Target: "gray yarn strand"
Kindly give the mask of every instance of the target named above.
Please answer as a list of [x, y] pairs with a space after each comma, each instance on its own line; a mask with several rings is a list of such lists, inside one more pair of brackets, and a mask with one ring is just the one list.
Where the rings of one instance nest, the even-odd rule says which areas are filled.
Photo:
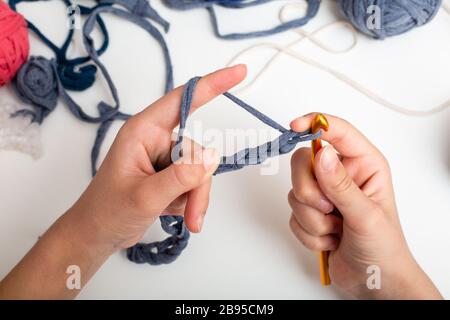
[[97, 0], [101, 4], [112, 4], [110, 5], [116, 4], [120, 5], [128, 9], [132, 14], [143, 18], [147, 18], [151, 19], [162, 26], [167, 33], [169, 30], [170, 24], [158, 14], [158, 12], [150, 6], [148, 0]]
[[[138, 25], [147, 31], [158, 41], [162, 48], [166, 67], [166, 74], [165, 93], [173, 89], [173, 74], [171, 61], [168, 48], [161, 33], [156, 28], [143, 18], [144, 14], [138, 12], [130, 13], [114, 7], [99, 7], [92, 12], [87, 20], [83, 28], [83, 40], [87, 51], [91, 58], [99, 67], [107, 80], [116, 103], [116, 107], [112, 107], [103, 102], [98, 105], [99, 111], [104, 120], [98, 129], [91, 153], [91, 165], [92, 175], [95, 175], [96, 171], [97, 161], [101, 145], [111, 125], [114, 120], [126, 120], [131, 116], [118, 111], [119, 105], [119, 101], [116, 89], [105, 66], [101, 63], [94, 47], [93, 39], [90, 35], [94, 27], [96, 18], [100, 14], [105, 12], [114, 14], [120, 17], [128, 20]], [[163, 230], [170, 234], [168, 238], [164, 240], [145, 245], [145, 248], [140, 246], [139, 244], [127, 250], [127, 255], [129, 259], [137, 263], [141, 263], [146, 262], [153, 265], [166, 264], [175, 260], [187, 246], [189, 237], [189, 233], [185, 226], [181, 217], [173, 216], [161, 216], [160, 219]], [[131, 2], [127, 1], [115, 1], [113, 3], [126, 4]]]
[[[117, 91], [106, 68], [100, 60], [96, 52], [91, 34], [95, 25], [96, 17], [103, 13], [111, 13], [128, 20], [138, 25], [148, 32], [154, 38], [155, 38], [162, 48], [165, 61], [166, 71], [166, 79], [164, 91], [167, 92], [173, 89], [173, 69], [168, 48], [161, 33], [147, 21], [141, 17], [142, 13], [137, 15], [112, 7], [99, 7], [90, 15], [83, 28], [83, 38], [84, 44], [92, 60], [99, 66], [106, 78], [116, 103], [118, 109], [119, 101]], [[111, 125], [114, 120], [127, 120], [131, 116], [120, 112], [114, 112], [115, 108], [110, 106], [105, 103], [101, 103], [98, 107], [102, 115], [103, 120], [98, 130], [91, 153], [91, 167], [92, 175], [96, 175], [97, 161], [102, 143]], [[108, 2], [117, 3], [117, 0]], [[124, 4], [124, 1], [119, 2]]]
[[293, 28], [297, 28], [303, 26], [316, 16], [320, 6], [320, 0], [306, 0], [307, 4], [307, 11], [305, 16], [282, 23], [272, 28], [258, 31], [223, 34], [220, 31], [218, 20], [214, 7], [214, 5], [218, 5], [224, 7], [236, 9], [240, 9], [267, 3], [274, 0], [235, 1], [231, 0], [214, 0], [210, 1], [200, 0], [192, 0], [188, 1], [182, 0], [165, 0], [165, 2], [169, 7], [180, 10], [188, 10], [198, 8], [205, 8], [209, 13], [215, 35], [222, 39], [231, 40], [235, 40], [253, 38], [267, 36], [283, 32]]

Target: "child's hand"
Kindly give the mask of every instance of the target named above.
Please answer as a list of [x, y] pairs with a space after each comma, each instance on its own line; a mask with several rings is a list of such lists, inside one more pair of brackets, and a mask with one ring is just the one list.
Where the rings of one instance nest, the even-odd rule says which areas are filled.
[[[194, 232], [200, 232], [207, 208], [212, 175], [219, 163], [219, 156], [213, 148], [204, 150], [200, 147], [192, 144], [191, 148], [185, 143], [183, 149], [183, 158], [175, 164], [171, 164], [171, 151], [173, 144], [172, 134], [179, 121], [180, 105], [183, 88], [179, 87], [160, 99], [139, 114], [129, 119], [121, 129], [97, 174], [85, 192], [76, 204], [73, 209], [79, 217], [83, 215], [90, 221], [96, 224], [106, 240], [114, 244], [115, 248], [125, 248], [134, 245], [142, 236], [148, 227], [162, 214], [171, 214], [184, 215], [187, 227]], [[204, 77], [200, 80], [195, 93], [191, 111], [195, 109], [238, 84], [246, 75], [246, 67], [241, 65], [218, 71]]]
[[[290, 225], [297, 238], [308, 248], [315, 251], [331, 251], [329, 257], [329, 269], [332, 283], [338, 287], [359, 298], [441, 298], [440, 294], [415, 261], [408, 248], [402, 232], [397, 213], [389, 165], [381, 153], [357, 130], [353, 126], [341, 119], [327, 115], [330, 127], [328, 132], [323, 132], [322, 139], [331, 144], [318, 152], [315, 161], [315, 178], [312, 173], [311, 148], [301, 148], [292, 155], [292, 181], [293, 187], [288, 197], [292, 212]], [[372, 265], [379, 267], [381, 272], [381, 290], [369, 290], [366, 284], [368, 276], [367, 268]], [[303, 131], [309, 127], [314, 116], [311, 114], [294, 120], [290, 125], [294, 131]], [[336, 208], [341, 213], [342, 217], [330, 214]], [[332, 146], [338, 151], [338, 155]]]

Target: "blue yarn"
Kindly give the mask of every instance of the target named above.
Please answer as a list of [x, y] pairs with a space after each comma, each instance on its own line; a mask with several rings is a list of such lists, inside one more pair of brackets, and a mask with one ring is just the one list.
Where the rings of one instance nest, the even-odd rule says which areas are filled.
[[[74, 91], [82, 91], [92, 86], [95, 81], [96, 73], [97, 69], [95, 65], [91, 64], [83, 65], [91, 60], [89, 57], [78, 57], [74, 59], [67, 59], [67, 50], [73, 38], [74, 32], [74, 28], [70, 29], [62, 46], [60, 48], [44, 35], [34, 24], [29, 21], [27, 21], [29, 29], [39, 37], [54, 53], [56, 58], [57, 72], [62, 85], [66, 89]], [[97, 21], [104, 38], [102, 45], [98, 50], [99, 55], [103, 54], [106, 50], [109, 44], [109, 36], [104, 23], [100, 16]], [[9, 0], [9, 4], [12, 9], [17, 11], [17, 4], [24, 2], [36, 2], [40, 0]], [[93, 9], [79, 5], [81, 15], [90, 15]], [[63, 0], [64, 4], [68, 7], [73, 5], [70, 0]]]
[[120, 5], [124, 7], [133, 14], [140, 17], [144, 18], [148, 18], [159, 24], [163, 27], [165, 32], [169, 31], [170, 24], [158, 14], [156, 10], [152, 8], [147, 0], [96, 0], [100, 4], [107, 4], [112, 5], [116, 4]]
[[214, 6], [216, 4], [228, 8], [239, 9], [263, 4], [273, 0], [193, 0], [165, 0], [165, 2], [169, 7], [180, 10], [188, 10], [198, 8], [206, 8], [210, 15], [214, 32], [216, 36], [223, 39], [232, 40], [246, 39], [251, 38], [267, 36], [283, 32], [290, 29], [301, 27], [310, 21], [317, 13], [320, 6], [320, 0], [305, 0], [307, 3], [307, 11], [304, 17], [291, 20], [269, 29], [249, 32], [237, 33], [221, 34]]
[[147, 263], [151, 265], [155, 265], [168, 264], [176, 260], [183, 250], [187, 247], [190, 234], [184, 223], [183, 217], [179, 216], [164, 216], [160, 218], [162, 229], [171, 236], [162, 241], [150, 243], [149, 244], [139, 243], [134, 246], [127, 249], [127, 258], [132, 262], [140, 264]]
[[179, 10], [188, 10], [198, 8], [205, 8], [215, 4], [225, 7], [230, 8], [244, 8], [253, 6], [269, 2], [274, 0], [188, 0], [190, 1], [182, 0], [164, 0], [169, 7], [175, 8]]
[[[151, 8], [146, 0], [100, 0], [98, 5], [92, 8], [81, 7], [81, 14], [89, 14], [83, 28], [83, 41], [89, 55], [70, 60], [66, 59], [66, 53], [73, 36], [73, 30], [70, 30], [63, 45], [59, 49], [55, 44], [42, 34], [38, 28], [29, 22], [29, 26], [43, 41], [47, 45], [55, 52], [56, 58], [49, 60], [43, 57], [31, 57], [29, 61], [23, 65], [15, 80], [16, 91], [21, 98], [32, 105], [35, 111], [21, 110], [12, 116], [31, 115], [33, 121], [40, 123], [55, 108], [58, 95], [62, 99], [74, 116], [83, 121], [91, 123], [103, 123], [98, 131], [94, 146], [93, 155], [98, 154], [98, 150], [110, 125], [110, 120], [120, 120], [127, 119], [130, 115], [119, 112], [119, 97], [115, 86], [105, 66], [100, 62], [99, 57], [107, 48], [109, 41], [107, 30], [99, 13], [109, 12], [133, 22], [143, 28], [161, 44], [166, 64], [167, 76], [165, 91], [173, 89], [173, 81], [172, 66], [167, 46], [161, 32], [143, 17], [152, 19], [159, 23], [167, 30], [169, 25]], [[92, 116], [86, 113], [71, 97], [65, 89], [68, 84], [72, 82], [79, 85], [78, 90], [90, 86], [95, 79], [97, 68], [102, 72], [110, 89], [115, 105], [111, 106], [102, 101], [98, 104], [99, 116]], [[98, 22], [106, 37], [100, 49], [96, 50], [93, 44], [93, 40], [90, 35]], [[85, 65], [80, 68], [80, 72], [71, 71], [79, 65], [92, 60], [94, 64]], [[130, 10], [129, 12], [110, 6], [117, 3]], [[18, 3], [31, 0], [12, 0], [13, 8]], [[72, 5], [68, 0], [63, 0], [67, 6]], [[67, 75], [73, 75], [69, 82]]]
[[[279, 131], [282, 134], [274, 140], [253, 148], [247, 148], [227, 157], [223, 156], [214, 175], [238, 170], [247, 166], [260, 164], [271, 157], [277, 156], [288, 153], [294, 149], [296, 145], [300, 142], [316, 139], [320, 137], [321, 132], [312, 134], [310, 130], [302, 132], [295, 132], [285, 128], [273, 120], [228, 92], [223, 94], [223, 95], [266, 124]], [[189, 237], [189, 232], [186, 228], [183, 222], [183, 218], [179, 216], [161, 216], [160, 218], [163, 229], [172, 236], [162, 241], [147, 244], [141, 243], [127, 249], [127, 256], [130, 261], [141, 264], [146, 263], [153, 265], [166, 264], [174, 261], [182, 252], [186, 248]], [[182, 151], [183, 134], [191, 106], [195, 88], [200, 78], [195, 76], [185, 85], [180, 108], [180, 125], [177, 140], [172, 151], [172, 159], [175, 161], [180, 158]]]
[[[412, 29], [423, 25], [431, 21], [438, 11], [441, 5], [442, 0], [337, 0], [344, 14], [356, 28], [367, 35], [377, 39], [382, 39], [404, 33]], [[380, 29], [369, 29], [367, 23], [368, 17], [374, 13], [372, 12], [367, 13], [368, 8], [373, 5], [377, 5], [381, 12], [380, 23]]]
[[143, 18], [141, 14], [132, 13], [113, 7], [100, 7], [94, 10], [85, 23], [83, 30], [83, 39], [85, 47], [91, 58], [99, 67], [102, 71], [109, 85], [117, 106], [112, 107], [104, 103], [99, 105], [100, 119], [101, 124], [97, 131], [96, 137], [91, 152], [91, 170], [93, 177], [96, 173], [97, 161], [101, 146], [108, 131], [111, 125], [114, 120], [125, 120], [131, 116], [121, 112], [116, 112], [119, 107], [119, 100], [116, 89], [106, 68], [100, 60], [96, 52], [91, 34], [95, 25], [96, 17], [103, 13], [111, 13], [136, 24], [146, 30], [154, 38], [158, 41], [162, 49], [164, 57], [166, 69], [166, 78], [164, 92], [167, 92], [173, 89], [173, 70], [169, 50], [162, 34], [148, 21]]
[[[164, 56], [166, 68], [166, 72], [165, 93], [173, 89], [173, 70], [168, 48], [162, 35], [155, 27], [142, 17], [147, 15], [149, 11], [144, 5], [139, 7], [146, 11], [137, 12], [133, 10], [129, 12], [118, 9], [114, 7], [101, 7], [93, 11], [86, 22], [83, 28], [83, 38], [85, 46], [92, 60], [99, 66], [108, 82], [111, 91], [115, 97], [116, 109], [102, 102], [99, 106], [100, 117], [106, 117], [101, 123], [97, 131], [96, 137], [91, 152], [91, 168], [93, 177], [96, 173], [97, 162], [101, 146], [108, 131], [114, 120], [120, 120], [125, 121], [131, 116], [116, 110], [119, 108], [119, 101], [117, 96], [117, 92], [106, 68], [100, 61], [95, 49], [92, 37], [90, 35], [94, 27], [96, 16], [102, 13], [110, 13], [130, 21], [138, 25], [150, 33], [160, 44], [162, 48]], [[187, 245], [189, 237], [189, 233], [180, 217], [174, 216], [163, 216], [160, 219], [163, 230], [172, 235], [163, 241], [150, 244], [144, 248], [137, 245], [134, 248], [141, 254], [140, 258], [145, 256], [146, 261], [154, 265], [159, 264], [172, 262], [181, 252]], [[139, 262], [139, 257], [133, 255], [134, 250], [129, 249], [128, 254], [129, 258]], [[124, 4], [123, 0], [119, 0], [118, 4]], [[156, 253], [152, 252], [156, 249]]]

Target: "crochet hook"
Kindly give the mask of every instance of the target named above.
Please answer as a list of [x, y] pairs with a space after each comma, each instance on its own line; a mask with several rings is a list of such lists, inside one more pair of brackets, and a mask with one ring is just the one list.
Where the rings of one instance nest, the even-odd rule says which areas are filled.
[[[321, 251], [319, 254], [320, 279], [323, 286], [327, 286], [331, 284], [328, 268], [328, 261], [329, 251]], [[328, 131], [329, 124], [326, 118], [323, 114], [317, 114], [312, 121], [311, 126], [311, 130], [313, 134], [318, 132], [320, 130]], [[314, 176], [315, 156], [322, 147], [322, 143], [320, 138], [314, 139], [311, 143], [312, 151], [311, 156], [312, 154], [312, 166], [313, 174]]]

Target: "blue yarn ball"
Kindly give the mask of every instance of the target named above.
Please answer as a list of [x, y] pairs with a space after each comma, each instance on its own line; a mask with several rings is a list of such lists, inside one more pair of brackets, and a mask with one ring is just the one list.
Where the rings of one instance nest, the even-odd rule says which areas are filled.
[[[337, 0], [343, 12], [353, 26], [362, 32], [376, 39], [382, 39], [404, 33], [412, 29], [428, 23], [435, 16], [441, 5], [442, 0]], [[380, 16], [379, 28], [369, 28], [367, 23], [369, 18], [376, 12], [372, 9], [368, 14], [368, 8], [374, 5], [379, 8]]]

